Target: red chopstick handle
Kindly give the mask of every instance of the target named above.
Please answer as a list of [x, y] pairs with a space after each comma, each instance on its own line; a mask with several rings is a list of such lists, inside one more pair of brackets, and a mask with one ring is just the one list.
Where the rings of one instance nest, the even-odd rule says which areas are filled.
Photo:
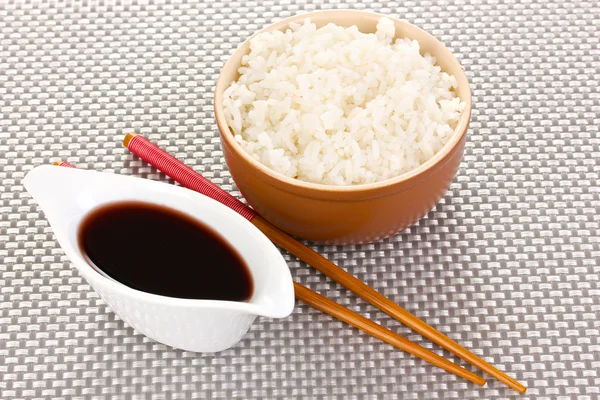
[[182, 185], [187, 188], [205, 195], [227, 206], [248, 220], [251, 221], [257, 214], [254, 210], [243, 203], [171, 155], [139, 134], [128, 134], [123, 141], [124, 145], [133, 153]]
[[58, 166], [70, 168], [76, 168], [76, 167], [66, 162], [59, 160], [55, 162], [54, 161], [53, 165]]

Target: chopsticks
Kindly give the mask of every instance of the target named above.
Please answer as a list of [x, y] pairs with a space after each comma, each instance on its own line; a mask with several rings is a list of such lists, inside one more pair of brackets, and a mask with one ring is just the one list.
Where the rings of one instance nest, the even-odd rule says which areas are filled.
[[330, 299], [319, 294], [294, 281], [295, 297], [317, 309], [337, 318], [398, 348], [416, 356], [451, 373], [464, 378], [478, 385], [482, 386], [486, 383], [485, 379], [430, 351], [393, 332], [370, 320], [352, 311]]
[[[325, 297], [294, 281], [294, 289], [296, 298], [322, 311], [354, 326], [400, 349], [416, 356], [445, 370], [474, 383], [482, 386], [486, 383], [485, 379], [461, 367], [426, 349], [368, 319]], [[66, 162], [58, 161], [53, 165], [69, 168], [77, 168]], [[222, 191], [218, 186], [218, 191]]]
[[128, 133], [122, 142], [131, 152], [158, 169], [185, 187], [204, 194], [221, 202], [233, 209], [249, 220], [276, 244], [356, 294], [363, 299], [432, 341], [471, 364], [475, 366], [522, 394], [526, 392], [526, 387], [429, 325], [327, 259], [277, 228], [264, 219], [253, 210], [156, 145], [137, 133]]

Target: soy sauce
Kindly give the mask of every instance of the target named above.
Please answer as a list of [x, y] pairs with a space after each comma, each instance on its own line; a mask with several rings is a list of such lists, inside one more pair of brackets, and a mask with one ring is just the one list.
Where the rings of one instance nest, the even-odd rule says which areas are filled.
[[231, 245], [212, 229], [186, 214], [167, 207], [141, 202], [118, 202], [95, 209], [86, 217], [80, 226], [78, 236], [80, 249], [89, 259], [93, 265], [115, 280], [140, 291], [177, 298], [246, 301], [250, 299], [253, 291], [253, 280], [245, 262]]

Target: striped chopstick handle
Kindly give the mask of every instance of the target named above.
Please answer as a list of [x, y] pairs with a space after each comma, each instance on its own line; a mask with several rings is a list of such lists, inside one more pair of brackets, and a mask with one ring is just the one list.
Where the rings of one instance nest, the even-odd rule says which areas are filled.
[[255, 211], [186, 165], [141, 135], [133, 133], [128, 133], [123, 141], [123, 143], [130, 151], [168, 176], [185, 187], [209, 197], [227, 206], [245, 218], [250, 221], [258, 214]]
[[61, 160], [60, 160], [53, 162], [53, 165], [58, 166], [70, 168], [76, 168], [76, 167], [68, 163]]

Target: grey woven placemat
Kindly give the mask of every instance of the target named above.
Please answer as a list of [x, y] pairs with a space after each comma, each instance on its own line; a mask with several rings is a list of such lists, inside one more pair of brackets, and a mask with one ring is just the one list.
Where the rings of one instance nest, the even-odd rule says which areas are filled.
[[[528, 399], [597, 399], [600, 395], [600, 243], [599, 136], [600, 8], [598, 2], [531, 1], [391, 2], [351, 1], [303, 2], [287, 1], [239, 2], [152, 1], [142, 4], [124, 1], [110, 3], [0, 2], [0, 174], [1, 184], [0, 255], [0, 399], [58, 398], [249, 399], [253, 398], [394, 399], [498, 399], [517, 396], [497, 381], [479, 389], [300, 303], [289, 318], [275, 321], [260, 318], [238, 346], [215, 356], [176, 351], [141, 336], [118, 319], [70, 266], [39, 208], [22, 188], [21, 179], [34, 166], [62, 159], [81, 167], [167, 180], [128, 153], [119, 144], [124, 130], [136, 129], [238, 196], [224, 163], [212, 110], [212, 90], [220, 69], [232, 50], [247, 36], [272, 21], [304, 11], [332, 7], [368, 9], [399, 16], [420, 26], [444, 41], [458, 56], [471, 78], [474, 106], [470, 135], [462, 167], [448, 194], [427, 217], [405, 232], [374, 244], [342, 247], [318, 247], [319, 251], [422, 318], [529, 386]], [[433, 350], [441, 350], [296, 260], [287, 257], [296, 280]]]

